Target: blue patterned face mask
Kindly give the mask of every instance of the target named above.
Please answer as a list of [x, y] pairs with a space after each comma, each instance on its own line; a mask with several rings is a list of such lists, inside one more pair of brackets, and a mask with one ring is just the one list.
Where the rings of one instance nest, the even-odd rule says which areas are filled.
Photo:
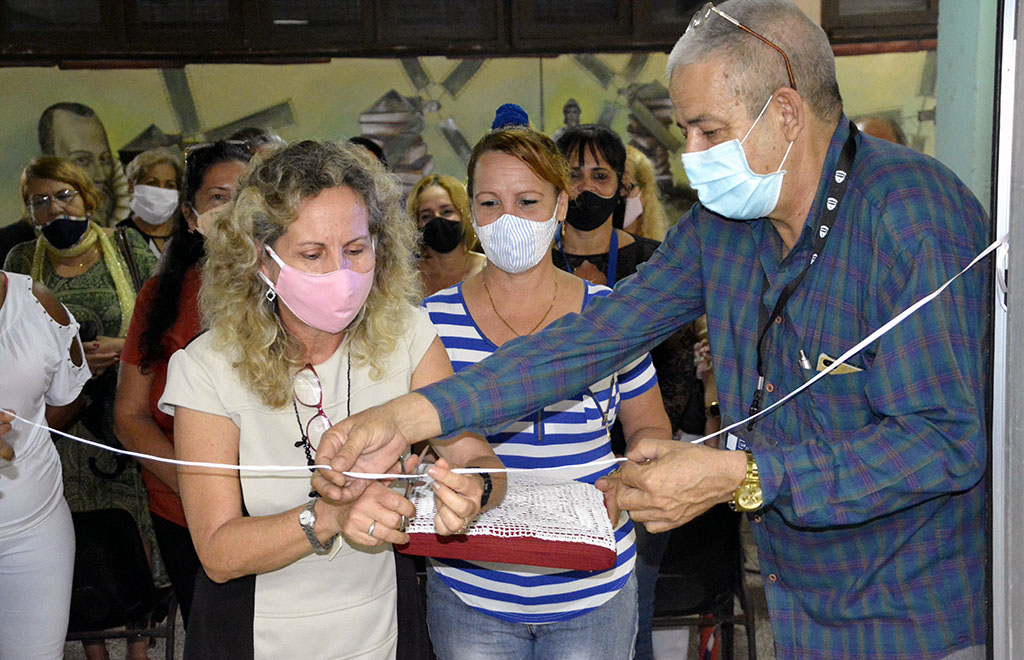
[[80, 242], [89, 228], [89, 216], [83, 217], [73, 216], [66, 214], [62, 214], [44, 226], [40, 228], [42, 234], [53, 247], [59, 250], [71, 248]]
[[540, 222], [505, 213], [493, 222], [483, 226], [477, 225], [474, 218], [474, 228], [488, 260], [501, 270], [508, 273], [521, 273], [535, 266], [549, 254], [558, 223], [557, 216], [558, 209], [557, 205], [550, 219]]
[[742, 140], [733, 139], [702, 151], [682, 154], [681, 159], [690, 184], [697, 192], [701, 204], [710, 210], [727, 218], [738, 220], [748, 220], [764, 217], [773, 211], [779, 200], [783, 177], [786, 173], [782, 168], [794, 143], [790, 142], [783, 159], [776, 171], [768, 174], [757, 174], [751, 170], [742, 145], [765, 112], [772, 99], [771, 96]]

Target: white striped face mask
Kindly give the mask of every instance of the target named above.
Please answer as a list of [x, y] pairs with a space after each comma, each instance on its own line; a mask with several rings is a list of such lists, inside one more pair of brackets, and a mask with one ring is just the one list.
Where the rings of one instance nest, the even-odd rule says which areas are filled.
[[558, 225], [556, 208], [549, 220], [538, 222], [510, 214], [504, 214], [495, 221], [484, 226], [478, 225], [474, 218], [473, 225], [488, 260], [504, 272], [515, 274], [524, 272], [535, 266], [548, 254]]

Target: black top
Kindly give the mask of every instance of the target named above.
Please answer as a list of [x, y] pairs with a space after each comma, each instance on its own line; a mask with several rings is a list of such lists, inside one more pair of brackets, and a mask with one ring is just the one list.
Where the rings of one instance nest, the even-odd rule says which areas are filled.
[[[697, 378], [692, 349], [697, 340], [694, 324], [690, 322], [651, 351], [652, 360], [656, 369], [663, 402], [674, 432], [680, 430], [687, 433], [703, 435], [705, 421], [703, 383]], [[660, 245], [658, 241], [630, 234], [635, 241], [619, 248], [616, 269], [616, 283], [636, 272], [637, 265], [648, 260]], [[610, 254], [580, 255], [564, 252], [555, 246], [552, 252], [553, 263], [559, 268], [571, 273], [584, 262], [588, 261], [603, 272], [607, 271]], [[620, 425], [616, 423], [612, 436], [612, 446], [615, 453], [624, 453], [624, 442]]]
[[[637, 265], [648, 260], [660, 244], [658, 241], [630, 234], [635, 241], [619, 249], [616, 270], [616, 283], [635, 272]], [[577, 255], [566, 252], [563, 258], [563, 252], [556, 247], [552, 253], [555, 265], [559, 268], [568, 272], [574, 272], [584, 261], [588, 261], [606, 274], [610, 255], [606, 252], [594, 255]]]
[[16, 245], [23, 242], [35, 241], [37, 237], [29, 222], [23, 220], [19, 220], [14, 223], [0, 229], [0, 267], [3, 264], [9, 251]]

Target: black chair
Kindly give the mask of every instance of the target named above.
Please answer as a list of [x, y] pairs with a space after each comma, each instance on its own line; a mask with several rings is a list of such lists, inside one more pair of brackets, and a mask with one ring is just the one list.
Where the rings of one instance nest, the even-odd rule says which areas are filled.
[[[743, 553], [739, 530], [740, 514], [731, 511], [727, 505], [721, 503], [688, 523], [672, 531], [656, 584], [652, 629], [677, 628], [683, 626], [707, 627], [721, 626], [723, 660], [734, 660], [734, 625], [743, 625], [746, 631], [749, 660], [756, 660], [755, 628], [754, 617], [744, 578]], [[734, 614], [734, 598], [739, 600], [740, 612]]]
[[98, 641], [117, 638], [131, 639], [137, 637], [162, 638], [166, 640], [166, 660], [173, 660], [177, 604], [172, 591], [163, 599], [154, 585], [137, 525], [129, 513], [119, 508], [73, 513], [76, 542], [76, 551], [69, 626], [67, 641]]

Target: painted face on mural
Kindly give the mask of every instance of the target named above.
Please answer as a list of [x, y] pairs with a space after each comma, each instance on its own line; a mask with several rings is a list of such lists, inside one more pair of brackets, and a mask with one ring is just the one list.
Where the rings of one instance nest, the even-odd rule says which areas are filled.
[[564, 123], [568, 126], [577, 126], [580, 121], [580, 114], [581, 114], [579, 106], [575, 105], [566, 105], [563, 110]]
[[113, 159], [103, 124], [95, 117], [83, 117], [67, 111], [59, 110], [54, 112], [52, 129], [53, 135], [54, 155], [68, 159], [84, 169], [102, 194], [103, 199], [99, 213], [102, 217], [109, 217], [115, 201], [113, 182]]

